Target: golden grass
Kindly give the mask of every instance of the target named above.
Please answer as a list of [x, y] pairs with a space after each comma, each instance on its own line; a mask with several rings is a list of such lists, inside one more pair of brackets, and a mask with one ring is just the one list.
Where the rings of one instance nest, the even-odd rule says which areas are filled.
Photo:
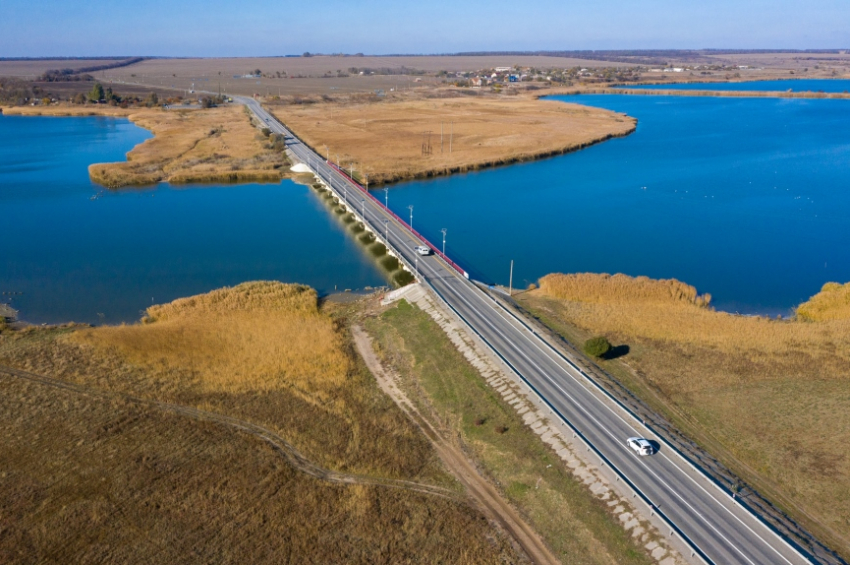
[[0, 336], [0, 364], [101, 391], [95, 396], [24, 381], [0, 372], [0, 514], [0, 562], [274, 563], [495, 563], [520, 561], [507, 539], [491, 527], [481, 513], [461, 502], [396, 488], [325, 482], [294, 469], [268, 442], [212, 416], [196, 417], [187, 411], [162, 411], [157, 405], [127, 400], [125, 395], [197, 409], [260, 426], [281, 437], [317, 466], [380, 479], [402, 479], [456, 489], [426, 438], [384, 394], [352, 352], [346, 328], [317, 307], [316, 293], [305, 286], [258, 281], [150, 308], [144, 323], [119, 327], [6, 330]]
[[[587, 274], [578, 276], [550, 275], [541, 279], [541, 288], [517, 296], [523, 304], [575, 343], [594, 335], [606, 335], [615, 344], [628, 344], [630, 353], [621, 360], [600, 363], [746, 479], [845, 555], [850, 554], [850, 463], [845, 446], [850, 444], [850, 321], [847, 315], [847, 285], [826, 285], [823, 291], [798, 309], [802, 316], [792, 321], [732, 315], [700, 306], [692, 287], [673, 281], [653, 281], [643, 278]], [[665, 289], [676, 289], [665, 297]]]
[[178, 183], [217, 182], [278, 181], [288, 174], [287, 159], [283, 153], [270, 147], [268, 141], [253, 125], [241, 106], [230, 106], [200, 110], [129, 109], [107, 106], [87, 106], [58, 105], [54, 106], [19, 107], [4, 108], [4, 113], [11, 115], [85, 116], [99, 115], [129, 118], [132, 122], [151, 131], [155, 136], [133, 148], [127, 155], [127, 162], [89, 165], [89, 175], [94, 182], [112, 188], [133, 185], [147, 185], [162, 182]]
[[[337, 154], [346, 168], [352, 161], [360, 175], [367, 173], [371, 183], [385, 183], [416, 177], [432, 176], [533, 159], [578, 149], [614, 136], [622, 136], [634, 131], [635, 119], [608, 110], [536, 100], [523, 97], [483, 97], [413, 100], [390, 100], [368, 103], [323, 103], [308, 105], [291, 105], [273, 108], [276, 115], [306, 142], [324, 156], [326, 144], [333, 160]], [[431, 130], [431, 155], [422, 155], [423, 132]], [[443, 126], [443, 143], [441, 152], [440, 132], [441, 122]]]
[[831, 282], [825, 284], [820, 292], [798, 307], [796, 311], [797, 316], [803, 319], [813, 321], [844, 320], [850, 319], [850, 283], [842, 284]]
[[107, 327], [77, 332], [70, 339], [99, 348], [113, 349], [133, 364], [176, 367], [197, 373], [205, 390], [229, 392], [258, 391], [291, 386], [323, 401], [344, 382], [352, 366], [344, 348], [343, 338], [336, 330], [332, 320], [318, 311], [316, 292], [308, 287], [275, 283], [247, 283], [237, 287], [217, 290], [207, 294], [178, 300], [169, 304], [150, 307], [142, 325]]

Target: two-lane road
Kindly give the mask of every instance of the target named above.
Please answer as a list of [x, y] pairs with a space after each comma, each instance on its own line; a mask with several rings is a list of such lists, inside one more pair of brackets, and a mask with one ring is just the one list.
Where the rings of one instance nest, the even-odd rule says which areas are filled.
[[405, 226], [288, 131], [253, 99], [241, 98], [243, 102], [275, 133], [285, 136], [291, 153], [341, 194], [345, 193], [350, 206], [363, 215], [373, 231], [382, 235], [386, 232], [393, 248], [416, 270], [421, 281], [432, 288], [555, 412], [584, 438], [609, 465], [648, 499], [656, 512], [674, 525], [675, 535], [681, 537], [693, 548], [709, 562], [718, 565], [801, 565], [811, 562], [693, 468], [677, 454], [664, 446], [653, 456], [639, 457], [626, 447], [625, 439], [632, 436], [651, 436], [637, 421], [591, 385], [584, 375], [515, 317], [495, 304], [493, 300], [436, 256], [419, 257], [413, 248], [421, 243]]

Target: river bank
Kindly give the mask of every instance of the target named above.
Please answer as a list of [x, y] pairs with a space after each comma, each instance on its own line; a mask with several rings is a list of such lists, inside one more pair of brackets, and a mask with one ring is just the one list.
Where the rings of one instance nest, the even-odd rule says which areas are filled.
[[812, 533], [846, 557], [850, 546], [850, 533], [847, 529], [850, 476], [844, 445], [850, 440], [850, 398], [846, 381], [850, 370], [850, 310], [846, 307], [850, 286], [831, 283], [797, 308], [798, 316], [786, 319], [735, 315], [710, 309], [709, 297], [698, 295], [695, 288], [677, 281], [590, 274], [543, 276], [538, 289], [514, 296], [521, 305], [578, 348], [590, 337], [604, 335], [615, 347], [613, 354], [596, 362], [607, 372]]
[[288, 176], [288, 160], [283, 150], [283, 144], [264, 136], [241, 107], [232, 106], [204, 109], [121, 108], [103, 105], [97, 106], [52, 105], [44, 106], [5, 107], [2, 112], [7, 116], [56, 116], [71, 117], [98, 116], [127, 118], [136, 125], [152, 132], [154, 137], [136, 146], [128, 153], [126, 162], [91, 164], [88, 170], [92, 181], [109, 188], [150, 185], [162, 182], [176, 184], [199, 183], [276, 182]]

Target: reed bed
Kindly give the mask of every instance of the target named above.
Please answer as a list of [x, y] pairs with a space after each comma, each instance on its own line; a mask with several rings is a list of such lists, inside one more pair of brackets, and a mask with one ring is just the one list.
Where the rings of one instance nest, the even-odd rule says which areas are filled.
[[116, 117], [126, 117], [137, 125], [153, 132], [154, 137], [138, 145], [128, 153], [126, 162], [89, 165], [89, 175], [93, 181], [109, 188], [170, 182], [175, 184], [233, 182], [275, 182], [288, 175], [288, 161], [284, 153], [278, 149], [252, 125], [250, 118], [239, 106], [186, 110], [174, 109], [166, 111], [158, 108], [124, 109], [105, 105], [97, 108], [59, 105], [43, 107], [18, 107], [5, 109], [5, 113], [22, 115], [89, 116], [98, 115]]
[[312, 147], [324, 154], [326, 145], [334, 161], [337, 156], [344, 167], [354, 162], [358, 176], [367, 175], [370, 183], [387, 183], [415, 177], [430, 177], [520, 161], [525, 161], [575, 150], [613, 137], [626, 135], [635, 129], [636, 120], [618, 113], [571, 104], [556, 104], [523, 97], [487, 97], [415, 100], [377, 100], [370, 103], [325, 102], [307, 105], [276, 106], [273, 110], [279, 118]]
[[549, 275], [540, 280], [540, 289], [520, 294], [519, 300], [548, 324], [577, 344], [594, 335], [604, 335], [628, 352], [623, 358], [599, 363], [673, 421], [763, 493], [843, 554], [850, 555], [850, 459], [845, 448], [850, 442], [850, 316], [848, 285], [826, 284], [821, 292], [799, 307], [795, 319], [740, 316], [711, 310], [693, 287], [676, 281], [655, 281], [642, 277], [585, 274], [577, 275]]

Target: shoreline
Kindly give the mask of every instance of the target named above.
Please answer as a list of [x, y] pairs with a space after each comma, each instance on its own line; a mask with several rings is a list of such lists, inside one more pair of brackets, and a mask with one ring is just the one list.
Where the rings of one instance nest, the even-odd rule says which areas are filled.
[[0, 112], [7, 116], [36, 117], [94, 117], [125, 118], [134, 125], [150, 132], [152, 137], [134, 146], [126, 155], [126, 160], [109, 163], [93, 163], [88, 166], [90, 181], [111, 190], [127, 187], [148, 187], [164, 182], [174, 185], [210, 184], [274, 183], [289, 177], [288, 160], [282, 152], [267, 145], [256, 138], [263, 133], [247, 115], [241, 124], [241, 112], [236, 119], [231, 115], [237, 106], [223, 106], [206, 110], [187, 108], [175, 108], [167, 111], [159, 108], [124, 108], [109, 106], [91, 108], [83, 106], [15, 107], [0, 107]]

